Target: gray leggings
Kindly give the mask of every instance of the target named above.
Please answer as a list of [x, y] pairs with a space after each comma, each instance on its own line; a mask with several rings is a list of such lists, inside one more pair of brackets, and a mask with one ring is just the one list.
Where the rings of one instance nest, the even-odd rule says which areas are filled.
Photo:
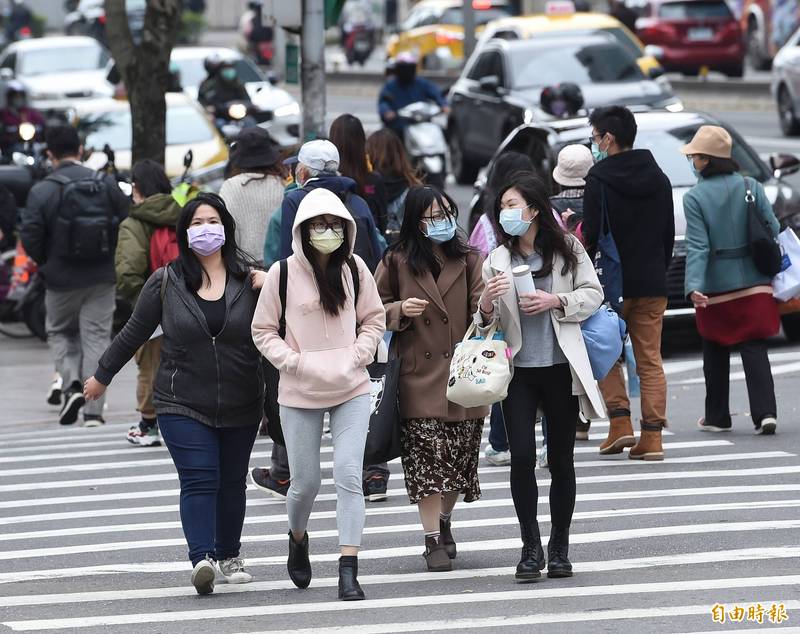
[[339, 545], [359, 547], [365, 520], [365, 507], [362, 483], [362, 470], [364, 451], [370, 416], [370, 395], [366, 394], [352, 399], [335, 407], [323, 409], [305, 409], [280, 406], [281, 425], [285, 439], [291, 476], [291, 483], [287, 498], [287, 511], [290, 531], [301, 533], [306, 530], [311, 510], [321, 484], [320, 461], [320, 449], [324, 413], [329, 410], [334, 451], [333, 458], [333, 477], [337, 492], [337, 525], [339, 536]]

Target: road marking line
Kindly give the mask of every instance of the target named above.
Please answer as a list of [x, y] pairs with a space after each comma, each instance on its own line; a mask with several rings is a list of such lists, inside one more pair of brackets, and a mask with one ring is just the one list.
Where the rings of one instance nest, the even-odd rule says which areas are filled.
[[[681, 513], [700, 513], [718, 511], [800, 507], [800, 498], [756, 501], [690, 505], [672, 505], [656, 507], [643, 507], [574, 512], [573, 520], [612, 518], [621, 515], [651, 515]], [[0, 542], [42, 539], [94, 534], [98, 532], [98, 526], [87, 526], [15, 533], [0, 534]], [[165, 522], [147, 522], [131, 524], [103, 525], [102, 534], [147, 531], [182, 529], [179, 521]], [[473, 520], [453, 519], [453, 525], [458, 528], [469, 528], [489, 526], [494, 522], [498, 525], [509, 525], [518, 523], [514, 516]], [[287, 514], [247, 517], [244, 525], [258, 525], [288, 522]], [[503, 504], [472, 504], [461, 511], [458, 516], [463, 516], [477, 509], [505, 507], [513, 507], [513, 499], [494, 500]], [[385, 507], [383, 513], [370, 515], [416, 514], [418, 510], [413, 505], [398, 507]], [[364, 534], [387, 532], [404, 532], [408, 526], [365, 527]], [[278, 541], [286, 540], [284, 534], [261, 537], [245, 536], [241, 540], [245, 542]], [[336, 511], [312, 512], [311, 521], [336, 518]], [[315, 537], [327, 537], [336, 536], [336, 531], [322, 531], [314, 530]], [[549, 515], [539, 515], [539, 522], [550, 522]], [[541, 496], [538, 504], [547, 504], [548, 497]], [[185, 544], [185, 539], [176, 539], [174, 545]], [[145, 544], [139, 547], [150, 547]]]
[[[785, 520], [771, 520], [744, 522], [723, 522], [699, 524], [658, 526], [654, 527], [570, 534], [570, 544], [593, 543], [681, 535], [766, 530], [774, 531], [800, 528], [800, 519]], [[153, 561], [155, 562], [110, 564], [79, 567], [68, 567], [45, 570], [35, 570], [0, 573], [0, 584], [47, 579], [70, 578], [107, 574], [142, 573], [154, 574], [185, 571], [191, 566], [188, 562]], [[459, 550], [463, 552], [479, 552], [520, 548], [520, 538], [459, 542]], [[412, 556], [419, 557], [421, 547], [416, 546], [363, 550], [358, 554], [361, 560]], [[286, 566], [286, 555], [248, 558], [248, 566], [267, 565]], [[337, 561], [340, 556], [338, 552], [310, 556], [312, 561]], [[4, 559], [24, 558], [26, 551], [14, 551], [15, 558], [2, 553]], [[112, 550], [110, 544], [94, 545], [97, 552]], [[419, 531], [416, 523], [410, 530]], [[32, 556], [51, 556], [39, 553]], [[32, 553], [54, 549], [40, 549]], [[546, 540], [548, 536], [542, 536], [542, 541]]]
[[[779, 576], [690, 580], [594, 586], [558, 587], [488, 592], [403, 597], [354, 602], [325, 602], [231, 608], [216, 608], [170, 612], [158, 612], [19, 621], [7, 621], [3, 624], [15, 631], [28, 631], [151, 623], [183, 622], [184, 621], [325, 612], [348, 612], [413, 607], [539, 600], [546, 598], [611, 596], [645, 593], [656, 595], [666, 592], [706, 591], [710, 586], [716, 589], [761, 588], [775, 588], [800, 584], [800, 575]], [[710, 604], [699, 606], [678, 606], [617, 610], [588, 610], [584, 612], [561, 614], [539, 614], [520, 618], [535, 619], [537, 623], [550, 623], [567, 621], [614, 620], [622, 618], [654, 618], [664, 609], [665, 615], [710, 614]], [[343, 626], [337, 631], [384, 632], [392, 630], [376, 630], [374, 625], [364, 626]], [[800, 605], [800, 601], [783, 602], [787, 610]], [[472, 619], [461, 619], [459, 627], [471, 627]], [[319, 628], [296, 630], [310, 633], [319, 632]], [[491, 617], [508, 621], [516, 617]], [[453, 624], [452, 620], [442, 622]]]
[[[173, 465], [171, 458], [160, 459], [105, 462], [84, 464], [60, 465], [56, 468], [52, 466], [1, 470], [0, 477], [6, 477], [50, 474], [59, 476], [65, 473], [111, 470], [138, 469], [144, 467]], [[714, 440], [712, 441], [692, 441], [671, 443], [667, 442], [663, 443], [664, 449], [680, 449], [732, 445], [732, 441]], [[574, 450], [574, 454], [597, 453], [597, 447], [579, 447]], [[270, 454], [266, 452], [250, 454], [252, 459], [269, 460]], [[334, 464], [330, 461], [320, 463], [322, 469], [332, 469]], [[47, 487], [49, 483], [45, 481], [36, 481], [37, 488]], [[390, 461], [390, 464], [400, 464], [400, 458]]]
[[[788, 546], [728, 550], [694, 553], [687, 553], [626, 559], [581, 562], [576, 565], [581, 574], [599, 572], [714, 563], [800, 558], [800, 547]], [[0, 607], [12, 607], [135, 600], [152, 598], [191, 597], [197, 593], [189, 585], [171, 587], [143, 588], [132, 590], [116, 590], [0, 597]], [[365, 586], [398, 583], [413, 583], [425, 581], [468, 579], [513, 575], [515, 567], [500, 567], [454, 570], [447, 573], [415, 573], [372, 575], [359, 575], [359, 582]], [[218, 584], [215, 589], [215, 594], [232, 594], [291, 589], [296, 588], [290, 580], [256, 582], [245, 584]], [[337, 587], [338, 577], [313, 579], [313, 587]]]

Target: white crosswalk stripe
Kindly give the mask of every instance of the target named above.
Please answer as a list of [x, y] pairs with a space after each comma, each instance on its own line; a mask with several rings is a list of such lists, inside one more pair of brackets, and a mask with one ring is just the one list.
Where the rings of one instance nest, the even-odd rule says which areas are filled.
[[[368, 504], [359, 577], [369, 600], [346, 604], [335, 599], [337, 547], [335, 499], [329, 438], [323, 442], [323, 484], [309, 526], [315, 575], [309, 590], [297, 591], [286, 576], [286, 505], [250, 485], [242, 551], [255, 580], [247, 585], [217, 585], [214, 598], [198, 598], [188, 582], [189, 566], [178, 511], [178, 479], [165, 448], [126, 447], [123, 424], [96, 430], [38, 430], [12, 433], [0, 448], [0, 616], [0, 632], [190, 632], [202, 625], [215, 632], [346, 632], [350, 634], [425, 631], [536, 631], [556, 625], [573, 632], [632, 626], [641, 631], [712, 631], [711, 609], [714, 604], [782, 603], [789, 615], [788, 625], [797, 625], [800, 546], [800, 459], [779, 442], [745, 442], [733, 433], [722, 439], [677, 432], [665, 437], [666, 461], [648, 465], [619, 456], [598, 456], [597, 445], [609, 426], [603, 422], [592, 425], [591, 441], [576, 444], [577, 499], [569, 548], [576, 574], [571, 580], [547, 580], [532, 586], [517, 586], [511, 581], [521, 542], [505, 467], [480, 466], [482, 500], [456, 508], [453, 527], [460, 551], [451, 574], [425, 571], [416, 509], [407, 504], [400, 461], [392, 462], [387, 502]], [[545, 543], [549, 532], [549, 472], [537, 468], [540, 520]], [[666, 363], [670, 382], [691, 382], [702, 369], [695, 360]], [[271, 443], [259, 438], [251, 465], [267, 463]], [[442, 619], [441, 605], [455, 608], [458, 618]], [[789, 368], [800, 365], [788, 356], [775, 359]]]

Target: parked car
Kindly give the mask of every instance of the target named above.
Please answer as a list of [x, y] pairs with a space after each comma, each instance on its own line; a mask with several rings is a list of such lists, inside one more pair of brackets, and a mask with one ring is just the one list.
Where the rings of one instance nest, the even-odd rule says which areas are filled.
[[540, 108], [540, 96], [545, 87], [567, 82], [580, 86], [587, 109], [612, 104], [679, 110], [683, 108], [681, 101], [675, 96], [670, 85], [660, 74], [660, 69], [652, 70], [650, 78], [642, 72], [634, 55], [608, 34], [538, 40], [508, 41], [495, 39], [488, 42], [477, 56], [472, 57], [450, 92], [451, 112], [448, 121], [448, 135], [453, 173], [460, 183], [472, 182], [480, 166], [485, 164], [508, 133], [520, 124], [544, 121], [554, 118]]
[[644, 43], [649, 46], [666, 70], [695, 76], [703, 67], [721, 72], [732, 77], [743, 77], [745, 50], [741, 26], [725, 0], [650, 0], [643, 16], [637, 20], [637, 34]]
[[[672, 261], [668, 273], [668, 297], [667, 320], [694, 316], [694, 309], [684, 295], [684, 284], [686, 249], [685, 236], [686, 224], [683, 208], [683, 195], [697, 182], [684, 156], [679, 153], [679, 148], [690, 140], [701, 125], [720, 125], [726, 128], [734, 139], [733, 158], [740, 165], [742, 173], [761, 182], [782, 227], [791, 227], [800, 234], [800, 194], [784, 177], [800, 171], [800, 159], [793, 155], [782, 154], [770, 156], [768, 166], [755, 150], [731, 127], [709, 115], [701, 113], [644, 112], [635, 114], [638, 128], [635, 147], [649, 149], [662, 169], [671, 181], [673, 189], [676, 237]], [[527, 124], [518, 127], [508, 135], [494, 154], [492, 161], [505, 152], [516, 151], [530, 156], [539, 175], [553, 186], [552, 171], [556, 163], [558, 153], [566, 144], [588, 144], [591, 131], [587, 118], [583, 117], [540, 124]], [[491, 163], [480, 174], [475, 184], [470, 226], [472, 226], [482, 212], [479, 203]], [[783, 315], [782, 321], [786, 335], [792, 340], [800, 340], [800, 313]]]
[[42, 111], [65, 109], [71, 106], [73, 101], [86, 98], [109, 97], [113, 96], [113, 87], [106, 79], [105, 67], [109, 59], [109, 55], [105, 48], [93, 38], [83, 36], [39, 38], [15, 42], [0, 53], [0, 80], [18, 79], [26, 88], [31, 105]]
[[601, 34], [609, 34], [636, 57], [643, 72], [647, 74], [654, 68], [660, 68], [659, 62], [636, 36], [614, 17], [605, 14], [588, 12], [576, 12], [573, 3], [567, 2], [547, 3], [545, 13], [498, 19], [487, 24], [480, 37], [475, 51], [481, 50], [484, 44], [494, 38], [510, 40], [573, 37]]
[[171, 59], [178, 67], [183, 88], [193, 99], [197, 97], [199, 86], [207, 75], [204, 66], [204, 60], [214, 53], [224, 60], [231, 60], [237, 71], [239, 80], [243, 82], [256, 109], [252, 114], [260, 126], [268, 130], [273, 138], [280, 146], [285, 147], [297, 144], [300, 140], [301, 109], [297, 101], [286, 91], [274, 85], [250, 59], [233, 49], [217, 47], [178, 47], [173, 49]]
[[[184, 158], [188, 150], [192, 150], [194, 167], [198, 169], [225, 161], [229, 155], [227, 146], [199, 103], [188, 95], [180, 93], [167, 93], [166, 98], [167, 106], [166, 129], [167, 141], [165, 167], [168, 177], [180, 176], [184, 170]], [[92, 166], [98, 168], [102, 163], [102, 148], [107, 144], [114, 150], [116, 167], [122, 172], [131, 169], [132, 131], [130, 109], [127, 101], [118, 99], [98, 99], [84, 102], [76, 106], [76, 125], [87, 149], [94, 149], [98, 154], [98, 164], [92, 162]]]
[[[68, 35], [85, 35], [96, 39], [105, 45], [107, 42], [105, 24], [106, 26], [105, 0], [81, 0], [74, 8], [65, 15], [64, 22], [64, 32]], [[141, 40], [141, 35], [143, 31], [146, 9], [146, 0], [126, 0], [126, 8], [129, 26], [134, 43], [138, 45]]]
[[800, 8], [795, 0], [736, 0], [735, 4], [742, 29], [746, 36], [747, 57], [750, 64], [755, 70], [768, 70], [771, 66], [774, 57], [791, 35], [800, 25]]
[[800, 134], [800, 119], [798, 115], [800, 111], [800, 29], [798, 29], [781, 49], [775, 57], [773, 65], [772, 82], [772, 93], [776, 101], [781, 129], [786, 136], [796, 136]]
[[[396, 33], [389, 38], [386, 45], [386, 56], [392, 58], [405, 51], [417, 56], [421, 69], [441, 70], [461, 68], [464, 57], [463, 0], [421, 0], [413, 8]], [[477, 34], [491, 20], [513, 15], [512, 3], [505, 0], [473, 0], [474, 16]]]

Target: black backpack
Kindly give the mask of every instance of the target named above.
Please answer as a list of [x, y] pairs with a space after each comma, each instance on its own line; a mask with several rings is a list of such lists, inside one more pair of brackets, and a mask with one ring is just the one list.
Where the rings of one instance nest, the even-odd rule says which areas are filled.
[[[279, 370], [262, 357], [262, 365], [264, 372], [266, 387], [264, 405], [264, 414], [267, 421], [267, 432], [274, 442], [285, 447], [285, 442], [280, 421], [280, 411], [278, 401]], [[282, 340], [286, 338], [286, 314], [288, 279], [288, 264], [286, 259], [282, 259], [277, 263], [279, 267], [279, 297], [281, 304], [281, 310], [278, 333]], [[357, 304], [360, 286], [359, 274], [357, 264], [354, 258], [350, 257], [347, 261], [352, 276], [354, 293], [353, 302]]]
[[111, 196], [110, 184], [103, 172], [97, 172], [89, 176], [74, 180], [62, 174], [52, 174], [45, 179], [59, 184], [61, 188], [61, 197], [55, 217], [54, 237], [56, 254], [66, 259], [88, 261], [114, 256], [118, 231], [118, 222]]
[[357, 230], [353, 252], [361, 257], [364, 261], [371, 273], [374, 273], [380, 260], [382, 254], [376, 253], [373, 244], [371, 233], [373, 231], [367, 219], [354, 213], [352, 207], [352, 201], [353, 195], [349, 190], [338, 194], [340, 198], [355, 222]]
[[747, 212], [748, 216], [748, 237], [750, 254], [758, 271], [767, 277], [773, 277], [781, 271], [782, 263], [782, 254], [780, 246], [768, 222], [760, 213], [756, 205], [754, 193], [755, 187], [751, 187], [750, 179], [745, 178]]

